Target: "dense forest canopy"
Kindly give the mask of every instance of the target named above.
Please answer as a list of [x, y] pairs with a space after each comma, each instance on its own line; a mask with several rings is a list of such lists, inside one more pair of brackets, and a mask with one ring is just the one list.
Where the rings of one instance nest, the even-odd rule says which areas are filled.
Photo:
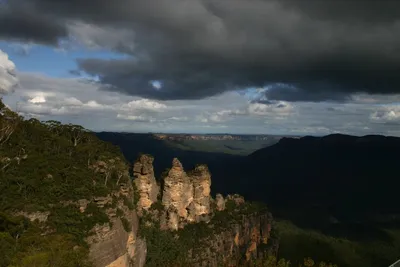
[[[122, 182], [126, 182], [129, 178], [128, 171], [128, 164], [117, 147], [99, 140], [94, 134], [78, 125], [65, 124], [55, 121], [48, 121], [42, 122], [34, 118], [27, 120], [13, 112], [0, 101], [0, 192], [0, 255], [2, 259], [0, 266], [85, 266], [90, 264], [87, 260], [87, 248], [84, 239], [96, 223], [108, 222], [108, 218], [102, 210], [95, 206], [90, 204], [84, 213], [63, 203], [107, 195]], [[46, 224], [39, 220], [31, 221], [21, 214], [35, 214], [35, 212], [47, 216]]]

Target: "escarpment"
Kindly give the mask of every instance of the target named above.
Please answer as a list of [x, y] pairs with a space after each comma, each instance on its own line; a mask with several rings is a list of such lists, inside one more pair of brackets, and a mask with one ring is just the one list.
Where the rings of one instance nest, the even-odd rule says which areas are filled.
[[94, 266], [124, 267], [133, 266], [143, 266], [146, 250], [143, 246], [143, 240], [138, 239], [137, 232], [139, 225], [137, 214], [133, 207], [133, 200], [134, 198], [132, 185], [129, 182], [125, 184], [120, 184], [120, 190], [113, 191], [108, 197], [95, 198], [93, 201], [97, 206], [106, 210], [106, 214], [109, 219], [109, 223], [97, 224], [90, 231], [90, 235], [85, 239], [89, 247], [89, 258], [94, 264]]
[[[147, 260], [149, 266], [183, 264], [187, 266], [236, 266], [241, 262], [247, 262], [253, 259], [259, 259], [276, 250], [276, 240], [271, 239], [272, 216], [263, 205], [245, 202], [243, 197], [236, 194], [224, 197], [219, 193], [214, 200], [211, 196], [211, 175], [206, 165], [198, 165], [192, 170], [186, 172], [178, 159], [174, 158], [170, 169], [166, 171], [160, 182], [160, 194], [158, 200], [153, 200], [150, 207], [140, 206], [141, 201], [138, 202], [138, 209], [143, 211], [140, 215], [139, 236], [146, 241], [149, 254]], [[139, 197], [148, 196], [148, 187], [137, 187]], [[165, 251], [171, 251], [171, 259], [166, 259]], [[134, 179], [136, 185], [140, 184], [141, 175]], [[134, 167], [143, 159], [139, 159], [134, 165]]]

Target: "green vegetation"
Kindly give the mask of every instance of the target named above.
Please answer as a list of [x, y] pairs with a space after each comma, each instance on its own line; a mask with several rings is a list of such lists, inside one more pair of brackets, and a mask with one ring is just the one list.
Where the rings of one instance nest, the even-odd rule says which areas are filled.
[[[152, 212], [145, 212], [141, 219], [139, 231], [138, 233], [140, 237], [146, 239], [148, 255], [147, 255], [146, 266], [188, 266], [188, 251], [191, 250], [194, 255], [201, 252], [207, 243], [204, 242], [214, 235], [214, 231], [209, 224], [202, 222], [194, 224], [189, 224], [175, 232], [171, 231], [161, 230], [159, 221], [153, 219], [151, 213]], [[158, 210], [159, 204], [152, 204], [152, 210]]]
[[0, 217], [0, 258], [1, 256], [0, 266], [60, 266], [64, 267], [86, 266], [90, 266], [90, 262], [87, 259], [87, 247], [77, 245], [75, 236], [71, 234], [61, 233], [55, 233], [46, 235], [42, 235], [43, 230], [39, 224], [30, 222], [22, 216], [16, 217], [12, 217], [2, 214]]
[[173, 232], [169, 231], [161, 231], [158, 224], [146, 226], [141, 222], [139, 236], [146, 239], [147, 249], [146, 266], [152, 267], [155, 266], [185, 266], [186, 261], [187, 253], [186, 247], [175, 237]]
[[155, 202], [151, 205], [150, 210], [155, 210], [160, 211], [164, 210], [164, 207], [160, 198], [159, 200]]
[[305, 255], [313, 255], [314, 259], [319, 260], [329, 260], [336, 263], [342, 267], [359, 266], [368, 267], [387, 266], [394, 262], [399, 257], [400, 245], [400, 230], [384, 230], [390, 238], [386, 241], [367, 241], [359, 242], [341, 238], [336, 238], [328, 236], [316, 231], [300, 229], [291, 223], [286, 221], [278, 221], [274, 227], [278, 232], [280, 239], [279, 256], [285, 258], [291, 259], [292, 263], [300, 263]]
[[139, 196], [139, 194], [135, 183], [133, 181], [132, 184], [134, 198], [133, 201], [133, 206], [136, 207], [138, 203], [139, 199], [139, 197], [135, 197], [135, 196]]
[[246, 202], [240, 205], [236, 205], [233, 200], [226, 200], [226, 207], [224, 211], [220, 211], [215, 213], [213, 219], [212, 217], [212, 222], [216, 231], [220, 231], [224, 230], [232, 224], [235, 223], [241, 223], [242, 219], [248, 216], [256, 214], [264, 214], [267, 212], [267, 208], [265, 204], [257, 202]]
[[118, 208], [117, 207], [116, 213], [117, 217], [122, 217], [124, 214], [122, 210]]
[[[102, 209], [91, 203], [87, 207], [84, 212], [80, 212], [79, 207], [71, 203], [83, 199], [89, 200], [94, 197], [107, 196], [111, 191], [119, 188], [119, 183], [126, 182], [130, 178], [127, 174], [128, 166], [118, 148], [108, 143], [101, 141], [93, 134], [80, 126], [70, 124], [64, 125], [56, 121], [41, 122], [35, 119], [26, 120], [9, 110], [0, 100], [0, 192], [0, 255], [0, 266], [89, 266], [87, 259], [87, 246], [84, 240], [92, 228], [98, 223], [109, 223], [109, 219]], [[49, 214], [45, 222], [31, 221], [17, 214], [21, 211], [27, 213], [38, 212]], [[133, 201], [126, 200], [127, 205], [133, 209]]]
[[313, 260], [313, 259], [308, 257], [303, 259], [300, 263], [296, 264], [292, 264], [289, 260], [283, 259], [284, 258], [278, 260], [275, 256], [271, 255], [269, 255], [263, 259], [259, 259], [252, 262], [251, 266], [256, 267], [294, 267], [298, 266], [299, 267], [339, 267], [335, 264], [329, 263], [327, 263], [323, 261], [318, 262]]

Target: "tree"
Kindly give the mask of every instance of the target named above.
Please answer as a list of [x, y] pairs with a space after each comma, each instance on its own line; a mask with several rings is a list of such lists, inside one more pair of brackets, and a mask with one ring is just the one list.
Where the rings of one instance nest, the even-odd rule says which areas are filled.
[[0, 99], [0, 146], [9, 140], [10, 136], [13, 134], [17, 127], [21, 119], [17, 114], [8, 109]]
[[63, 126], [64, 131], [68, 133], [69, 137], [70, 137], [74, 147], [76, 147], [81, 141], [85, 135], [85, 134], [87, 131], [85, 128], [79, 125], [68, 124]]
[[53, 120], [49, 120], [45, 122], [45, 124], [48, 128], [51, 131], [57, 135], [60, 135], [63, 131], [63, 124], [62, 126], [61, 122]]
[[129, 177], [129, 174], [128, 167], [125, 163], [124, 161], [117, 157], [116, 159], [115, 157], [114, 169], [116, 173], [117, 179], [116, 185], [119, 185], [119, 183], [122, 177]]

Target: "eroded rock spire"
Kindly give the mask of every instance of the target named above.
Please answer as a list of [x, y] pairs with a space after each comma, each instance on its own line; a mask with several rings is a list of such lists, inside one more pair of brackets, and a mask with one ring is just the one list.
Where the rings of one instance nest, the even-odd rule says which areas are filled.
[[194, 192], [193, 184], [191, 180], [184, 170], [182, 165], [180, 161], [175, 157], [172, 162], [172, 167], [167, 175], [164, 179], [164, 186], [163, 190], [162, 203], [164, 207], [174, 207], [179, 217], [183, 220], [187, 220], [189, 216], [188, 207], [193, 200]]
[[144, 210], [148, 210], [153, 203], [157, 201], [157, 197], [160, 189], [156, 182], [154, 175], [153, 163], [154, 159], [152, 156], [143, 154], [139, 158], [134, 164], [133, 169], [133, 174], [135, 178], [134, 182], [136, 186], [139, 197], [137, 207], [139, 214]]

